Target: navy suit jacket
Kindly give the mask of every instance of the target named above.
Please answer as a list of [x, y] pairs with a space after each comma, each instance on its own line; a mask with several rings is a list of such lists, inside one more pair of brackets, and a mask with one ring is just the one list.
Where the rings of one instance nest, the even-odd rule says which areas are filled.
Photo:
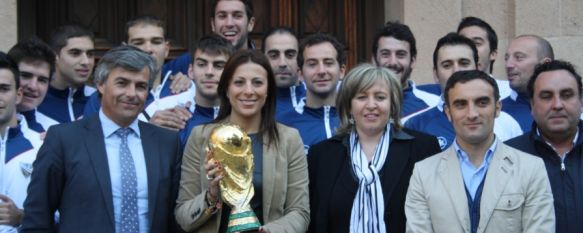
[[[44, 144], [40, 149], [36, 160], [33, 165], [34, 169], [28, 191], [28, 195], [24, 205], [25, 215], [22, 226], [22, 232], [97, 232], [101, 233], [115, 232], [112, 192], [109, 169], [106, 153], [103, 133], [99, 117], [95, 116], [75, 122], [53, 126], [48, 131]], [[143, 122], [139, 122], [139, 126], [148, 176], [148, 193], [150, 232], [175, 232], [177, 228], [173, 212], [177, 195], [180, 172], [180, 167], [182, 152], [179, 138], [177, 133]], [[53, 220], [55, 211], [59, 212], [60, 216], [58, 228]]]

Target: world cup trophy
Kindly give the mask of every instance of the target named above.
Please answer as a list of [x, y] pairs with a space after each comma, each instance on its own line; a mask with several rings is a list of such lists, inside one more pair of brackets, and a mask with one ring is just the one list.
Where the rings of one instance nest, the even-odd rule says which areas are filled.
[[240, 128], [236, 125], [230, 124], [221, 124], [212, 130], [209, 136], [208, 150], [212, 152], [212, 159], [220, 163], [223, 169], [223, 177], [219, 183], [222, 200], [232, 208], [229, 218], [227, 232], [231, 233], [235, 232], [254, 231], [258, 229], [261, 225], [255, 214], [249, 204], [254, 194], [254, 190], [252, 181], [254, 165], [252, 150], [252, 142], [248, 135]]

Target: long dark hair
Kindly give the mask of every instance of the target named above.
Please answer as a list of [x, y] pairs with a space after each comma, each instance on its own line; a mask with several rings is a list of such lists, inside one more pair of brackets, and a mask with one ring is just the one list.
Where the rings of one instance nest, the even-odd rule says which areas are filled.
[[267, 71], [267, 94], [265, 103], [261, 110], [261, 121], [258, 133], [258, 135], [261, 139], [265, 133], [268, 137], [267, 145], [271, 145], [271, 142], [275, 142], [276, 147], [279, 140], [275, 117], [276, 95], [276, 90], [275, 77], [269, 62], [263, 53], [253, 50], [239, 50], [232, 54], [232, 55], [226, 64], [220, 79], [217, 91], [220, 101], [220, 110], [214, 122], [220, 122], [227, 118], [231, 113], [232, 107], [227, 96], [228, 88], [231, 81], [237, 68], [242, 65], [248, 63], [254, 63], [262, 67]]

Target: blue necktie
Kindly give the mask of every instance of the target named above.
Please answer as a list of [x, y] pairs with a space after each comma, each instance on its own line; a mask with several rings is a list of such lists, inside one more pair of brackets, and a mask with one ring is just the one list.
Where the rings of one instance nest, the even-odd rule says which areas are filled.
[[133, 131], [129, 128], [121, 128], [116, 131], [116, 133], [121, 139], [121, 144], [119, 149], [121, 170], [122, 195], [121, 214], [121, 233], [139, 233], [139, 227], [137, 205], [137, 181], [135, 165], [128, 146], [127, 137]]

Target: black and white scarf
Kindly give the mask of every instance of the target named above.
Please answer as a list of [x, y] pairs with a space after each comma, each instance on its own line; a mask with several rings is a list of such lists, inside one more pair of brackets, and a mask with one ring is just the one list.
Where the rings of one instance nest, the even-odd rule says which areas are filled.
[[386, 229], [384, 219], [384, 200], [380, 178], [378, 174], [385, 162], [388, 154], [390, 139], [391, 124], [387, 124], [385, 131], [381, 138], [376, 148], [372, 161], [369, 162], [365, 154], [362, 150], [356, 130], [353, 130], [350, 135], [350, 144], [352, 167], [354, 173], [358, 179], [359, 185], [352, 207], [350, 223], [350, 233], [385, 233]]

